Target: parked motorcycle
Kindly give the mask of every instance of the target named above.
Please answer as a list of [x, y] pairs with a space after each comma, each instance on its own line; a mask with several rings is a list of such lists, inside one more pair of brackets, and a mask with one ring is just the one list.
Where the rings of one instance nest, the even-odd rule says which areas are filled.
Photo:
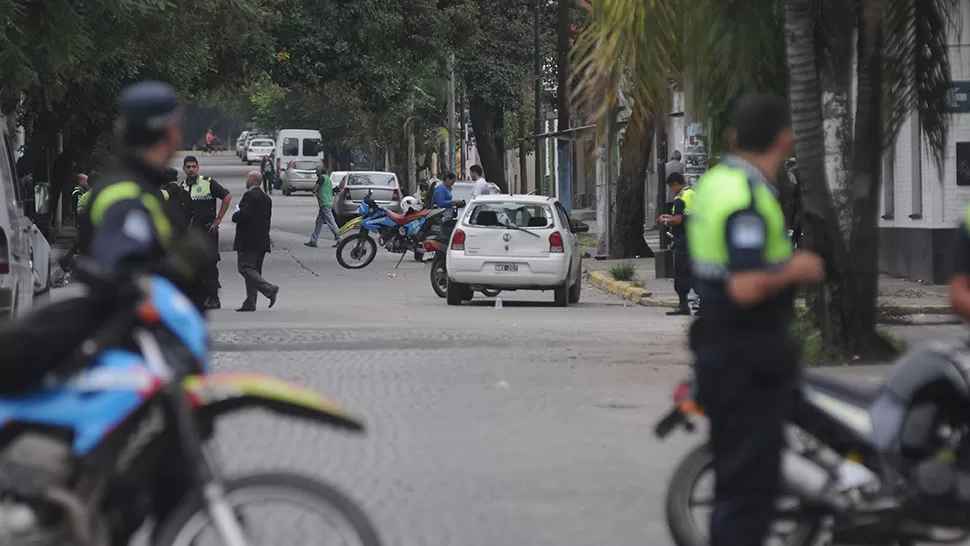
[[[911, 546], [916, 543], [961, 543], [970, 536], [970, 348], [962, 344], [933, 343], [913, 349], [901, 357], [881, 384], [845, 380], [808, 369], [799, 386], [799, 396], [784, 457], [783, 477], [786, 488], [781, 500], [778, 520], [788, 522], [784, 546], [808, 546], [831, 520], [832, 544]], [[687, 454], [675, 471], [668, 487], [666, 502], [668, 525], [678, 546], [699, 546], [707, 544], [706, 533], [691, 514], [696, 486], [704, 474], [712, 471], [712, 455], [707, 445], [700, 445]], [[684, 381], [675, 388], [673, 408], [656, 424], [655, 433], [661, 440], [680, 427], [692, 432], [695, 419], [704, 417], [703, 408], [694, 400], [692, 382]]]
[[[364, 512], [337, 490], [312, 478], [286, 472], [258, 473], [224, 480], [207, 438], [217, 417], [257, 406], [284, 415], [355, 432], [363, 431], [362, 423], [314, 392], [270, 377], [247, 373], [211, 373], [206, 322], [195, 306], [170, 281], [158, 276], [143, 276], [126, 283], [100, 276], [90, 265], [75, 262], [75, 278], [89, 286], [92, 295], [79, 297], [77, 309], [105, 308], [106, 321], [90, 326], [91, 337], [72, 358], [64, 358], [26, 394], [10, 394], [6, 384], [0, 405], [0, 544], [107, 546], [117, 532], [147, 519], [149, 502], [164, 471], [174, 468], [187, 469], [189, 490], [178, 506], [154, 526], [155, 544], [163, 546], [195, 544], [207, 527], [226, 546], [250, 545], [240, 505], [256, 502], [278, 501], [301, 506], [340, 529], [350, 544], [379, 546], [379, 538]], [[20, 367], [2, 370], [19, 378], [39, 371]], [[51, 304], [55, 314], [58, 306], [71, 306], [71, 299]], [[48, 346], [37, 353], [53, 355]]]
[[[373, 199], [372, 192], [368, 192], [358, 209], [359, 216], [349, 221], [339, 229], [338, 236], [342, 238], [336, 249], [338, 263], [343, 267], [349, 269], [360, 269], [369, 265], [376, 258], [377, 244], [369, 234], [372, 232], [378, 234], [380, 245], [390, 252], [402, 254], [402, 259], [409, 252], [414, 252], [420, 248], [420, 242], [428, 235], [430, 228], [429, 219], [440, 215], [445, 209], [422, 210], [408, 215], [401, 215], [382, 208]], [[355, 229], [359, 230], [356, 234], [346, 235]]]
[[[423, 243], [425, 256], [432, 255], [431, 262], [429, 266], [430, 278], [432, 287], [438, 297], [443, 298], [447, 297], [448, 278], [446, 264], [446, 253], [449, 240], [447, 235], [430, 235]], [[497, 297], [501, 292], [501, 290], [493, 289], [483, 289], [482, 292], [487, 297]], [[444, 228], [445, 233], [450, 234], [450, 229]]]

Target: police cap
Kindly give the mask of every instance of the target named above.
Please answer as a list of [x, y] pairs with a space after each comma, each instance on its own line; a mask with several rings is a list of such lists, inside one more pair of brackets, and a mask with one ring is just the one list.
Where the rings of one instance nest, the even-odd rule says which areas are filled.
[[154, 132], [159, 132], [163, 130], [178, 118], [179, 110], [178, 98], [175, 89], [170, 85], [160, 82], [150, 81], [136, 83], [127, 87], [121, 93], [119, 104], [119, 112], [121, 120], [127, 129]]
[[166, 167], [164, 170], [166, 175], [169, 182], [176, 182], [178, 179], [178, 169], [171, 167]]

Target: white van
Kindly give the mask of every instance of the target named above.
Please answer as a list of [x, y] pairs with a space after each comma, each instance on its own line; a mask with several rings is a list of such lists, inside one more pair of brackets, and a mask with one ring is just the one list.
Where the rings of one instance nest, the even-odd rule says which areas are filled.
[[322, 136], [318, 130], [300, 129], [283, 129], [278, 132], [275, 141], [275, 149], [274, 153], [276, 169], [278, 173], [286, 170], [291, 162], [299, 160], [323, 160], [324, 154], [321, 146]]
[[35, 294], [47, 291], [50, 287], [50, 247], [43, 235], [24, 211], [24, 202], [28, 197], [35, 201], [36, 210], [46, 210], [49, 204], [48, 189], [46, 185], [40, 185], [34, 195], [24, 196], [17, 182], [16, 165], [13, 152], [13, 140], [4, 117], [0, 115], [0, 323], [31, 308]]

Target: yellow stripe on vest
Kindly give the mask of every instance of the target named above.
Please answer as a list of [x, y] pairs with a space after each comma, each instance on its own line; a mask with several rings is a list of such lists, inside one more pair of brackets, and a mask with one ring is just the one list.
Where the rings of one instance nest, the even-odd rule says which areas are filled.
[[156, 197], [143, 191], [139, 185], [133, 182], [121, 182], [110, 185], [100, 192], [97, 197], [91, 205], [91, 217], [92, 226], [97, 227], [101, 222], [106, 212], [113, 205], [126, 200], [137, 199], [144, 206], [151, 216], [162, 245], [167, 245], [171, 237], [171, 224], [161, 204]]

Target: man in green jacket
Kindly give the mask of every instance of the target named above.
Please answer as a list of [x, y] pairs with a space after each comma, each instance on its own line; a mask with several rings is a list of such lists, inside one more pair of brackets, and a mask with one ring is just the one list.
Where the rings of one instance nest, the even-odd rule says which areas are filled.
[[338, 246], [340, 240], [338, 234], [338, 227], [336, 223], [332, 207], [333, 203], [333, 188], [332, 181], [326, 172], [325, 164], [323, 162], [316, 168], [317, 181], [313, 189], [313, 192], [317, 199], [319, 210], [316, 218], [314, 230], [309, 241], [305, 245], [312, 248], [318, 247], [318, 243], [320, 232], [325, 222], [329, 227], [335, 239], [334, 247]]

